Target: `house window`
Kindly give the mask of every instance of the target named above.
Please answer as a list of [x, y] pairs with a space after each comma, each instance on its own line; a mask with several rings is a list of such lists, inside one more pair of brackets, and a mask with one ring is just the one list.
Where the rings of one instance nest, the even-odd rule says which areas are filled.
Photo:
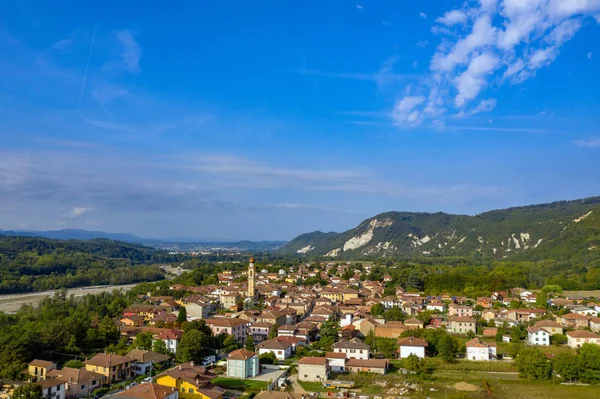
[[81, 385], [81, 390], [85, 390], [85, 385]]
[[188, 393], [193, 393], [194, 392], [193, 388], [189, 388], [188, 391]]

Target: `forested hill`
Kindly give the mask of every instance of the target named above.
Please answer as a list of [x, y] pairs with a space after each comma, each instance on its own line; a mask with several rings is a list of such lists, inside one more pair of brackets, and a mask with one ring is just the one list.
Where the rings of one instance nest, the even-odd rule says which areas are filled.
[[29, 237], [0, 236], [0, 294], [33, 291], [39, 291], [92, 285], [125, 284], [162, 279], [164, 276], [156, 264], [175, 261], [174, 257], [165, 252], [135, 244], [131, 244], [102, 239], [83, 241], [72, 240], [66, 241]]
[[314, 232], [299, 236], [281, 248], [282, 253], [293, 253], [306, 255], [344, 258], [373, 257], [410, 257], [473, 256], [491, 259], [503, 259], [524, 258], [530, 260], [567, 257], [574, 255], [595, 259], [600, 257], [600, 196], [586, 199], [512, 208], [487, 212], [474, 216], [431, 213], [391, 212], [381, 214], [364, 221], [355, 228], [342, 233], [330, 233]]

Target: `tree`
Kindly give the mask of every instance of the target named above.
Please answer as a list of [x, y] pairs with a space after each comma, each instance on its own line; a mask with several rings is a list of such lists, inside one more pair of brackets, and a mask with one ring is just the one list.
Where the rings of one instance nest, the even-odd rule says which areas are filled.
[[548, 302], [547, 304], [548, 298], [547, 294], [543, 291], [539, 293], [538, 293], [536, 297], [536, 306], [542, 308], [547, 308], [548, 306]]
[[260, 355], [259, 356], [259, 363], [262, 364], [271, 364], [275, 365], [279, 363], [278, 362], [276, 355], [272, 352], [267, 352], [269, 353], [264, 353]]
[[159, 339], [154, 341], [152, 347], [152, 351], [155, 352], [163, 354], [167, 354], [168, 352], [165, 342], [163, 340]]
[[447, 334], [442, 336], [439, 340], [437, 344], [438, 355], [447, 362], [454, 362], [456, 355], [458, 352], [458, 344], [455, 338]]
[[34, 383], [32, 384], [28, 384], [22, 385], [15, 389], [15, 390], [10, 398], [17, 399], [43, 399], [42, 388], [40, 385]]
[[371, 315], [378, 317], [383, 316], [385, 310], [384, 306], [380, 303], [375, 303], [377, 304], [372, 305], [370, 311]]
[[255, 349], [254, 339], [253, 339], [252, 335], [248, 334], [246, 337], [244, 345], [245, 349], [250, 351], [254, 351]]
[[552, 344], [556, 346], [562, 345], [567, 343], [568, 341], [568, 339], [566, 335], [562, 334], [553, 334], [550, 339]]
[[546, 286], [542, 287], [541, 292], [545, 294], [552, 293], [556, 294], [560, 294], [563, 292], [562, 287], [561, 287], [558, 285], [544, 285]]
[[203, 343], [205, 340], [204, 334], [197, 330], [189, 330], [188, 332], [184, 332], [177, 349], [177, 361], [183, 363], [193, 361], [200, 363], [204, 356], [205, 350]]
[[401, 309], [397, 306], [395, 306], [384, 312], [383, 316], [386, 321], [401, 321], [405, 319], [405, 316]]
[[375, 339], [374, 329], [370, 329], [364, 341], [365, 344], [370, 346], [370, 350], [373, 352], [374, 351], [376, 351], [376, 337]]
[[177, 324], [178, 322], [181, 326], [182, 323], [187, 321], [187, 311], [185, 306], [181, 306], [177, 317]]
[[415, 372], [419, 372], [421, 363], [420, 359], [414, 354], [410, 354], [403, 362], [405, 368], [411, 371]]
[[338, 339], [339, 329], [339, 324], [336, 319], [332, 317], [325, 321], [322, 325], [320, 331], [321, 338], [325, 338], [333, 340], [334, 342]]
[[79, 369], [84, 367], [83, 361], [73, 359], [66, 362], [65, 361], [64, 367]]
[[142, 332], [144, 333], [139, 333], [136, 337], [133, 343], [133, 345], [135, 348], [147, 350], [152, 350], [153, 336], [151, 332]]
[[378, 341], [376, 337], [377, 346], [378, 352], [386, 358], [393, 358], [394, 356], [395, 350], [394, 341], [390, 339], [379, 339]]
[[581, 372], [578, 356], [572, 353], [561, 353], [555, 356], [553, 363], [553, 367], [556, 375], [560, 377], [562, 381], [568, 382], [572, 382], [579, 379]]
[[227, 353], [231, 352], [240, 348], [240, 346], [236, 339], [233, 335], [227, 335], [224, 340], [223, 343], [223, 348]]
[[584, 343], [579, 350], [579, 363], [582, 371], [580, 376], [581, 381], [589, 383], [600, 382], [600, 346], [595, 344]]
[[521, 376], [521, 377], [526, 378], [540, 380], [546, 380], [551, 378], [552, 366], [548, 361], [543, 353], [538, 348], [525, 348], [520, 351], [515, 360], [515, 365]]
[[277, 330], [280, 326], [276, 324], [269, 330], [268, 337], [268, 339], [273, 339], [277, 337]]

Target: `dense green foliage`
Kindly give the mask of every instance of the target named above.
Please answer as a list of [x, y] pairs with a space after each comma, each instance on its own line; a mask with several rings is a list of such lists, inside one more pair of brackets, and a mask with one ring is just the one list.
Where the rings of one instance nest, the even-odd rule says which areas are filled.
[[12, 395], [13, 399], [43, 399], [43, 393], [42, 389], [40, 385], [33, 383], [29, 383], [31, 384], [26, 384], [22, 385], [15, 389]]
[[132, 294], [124, 294], [118, 291], [96, 295], [88, 295], [80, 298], [68, 297], [63, 290], [52, 297], [42, 300], [37, 307], [25, 306], [13, 315], [0, 314], [0, 378], [16, 379], [32, 358], [50, 359], [61, 363], [77, 356], [81, 359], [92, 354], [103, 351], [108, 345], [119, 343], [119, 332], [112, 319], [120, 315], [125, 307], [132, 303]]
[[95, 285], [116, 285], [163, 279], [164, 275], [154, 264], [177, 260], [176, 258], [164, 252], [134, 244], [129, 244], [106, 240], [74, 241], [62, 241], [39, 238], [0, 236], [0, 294], [33, 291], [39, 291]]
[[519, 372], [521, 377], [539, 380], [546, 380], [551, 378], [552, 372], [552, 366], [543, 353], [537, 348], [525, 348], [520, 351], [515, 360], [515, 366]]

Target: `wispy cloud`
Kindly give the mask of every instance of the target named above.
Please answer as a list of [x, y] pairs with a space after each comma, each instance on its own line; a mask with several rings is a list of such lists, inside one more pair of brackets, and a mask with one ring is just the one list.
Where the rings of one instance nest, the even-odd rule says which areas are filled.
[[423, 12], [420, 12], [419, 15], [421, 18], [427, 19], [427, 15]]
[[77, 218], [87, 214], [93, 211], [94, 210], [93, 208], [83, 207], [74, 207], [68, 214], [69, 217], [73, 218]]
[[586, 139], [581, 139], [573, 141], [574, 144], [581, 147], [592, 148], [599, 148], [600, 146], [600, 137], [596, 137], [592, 138]]
[[379, 71], [374, 73], [356, 73], [352, 72], [348, 73], [344, 72], [324, 72], [316, 70], [300, 69], [295, 71], [296, 73], [304, 75], [312, 75], [330, 78], [339, 79], [362, 80], [375, 82], [380, 81], [385, 74], [385, 79], [391, 81], [403, 81], [419, 79], [424, 76], [420, 74], [405, 74], [387, 73], [383, 74]]
[[114, 32], [115, 42], [118, 53], [119, 60], [110, 60], [104, 64], [104, 69], [108, 71], [122, 71], [133, 74], [136, 74], [140, 72], [140, 62], [142, 50], [131, 31], [127, 29], [119, 30]]
[[105, 121], [84, 118], [83, 120], [90, 125], [103, 129], [110, 130], [128, 132], [134, 132], [138, 130], [128, 125], [121, 123]]
[[362, 10], [364, 7], [362, 5], [358, 4], [356, 4], [356, 8], [360, 10]]

